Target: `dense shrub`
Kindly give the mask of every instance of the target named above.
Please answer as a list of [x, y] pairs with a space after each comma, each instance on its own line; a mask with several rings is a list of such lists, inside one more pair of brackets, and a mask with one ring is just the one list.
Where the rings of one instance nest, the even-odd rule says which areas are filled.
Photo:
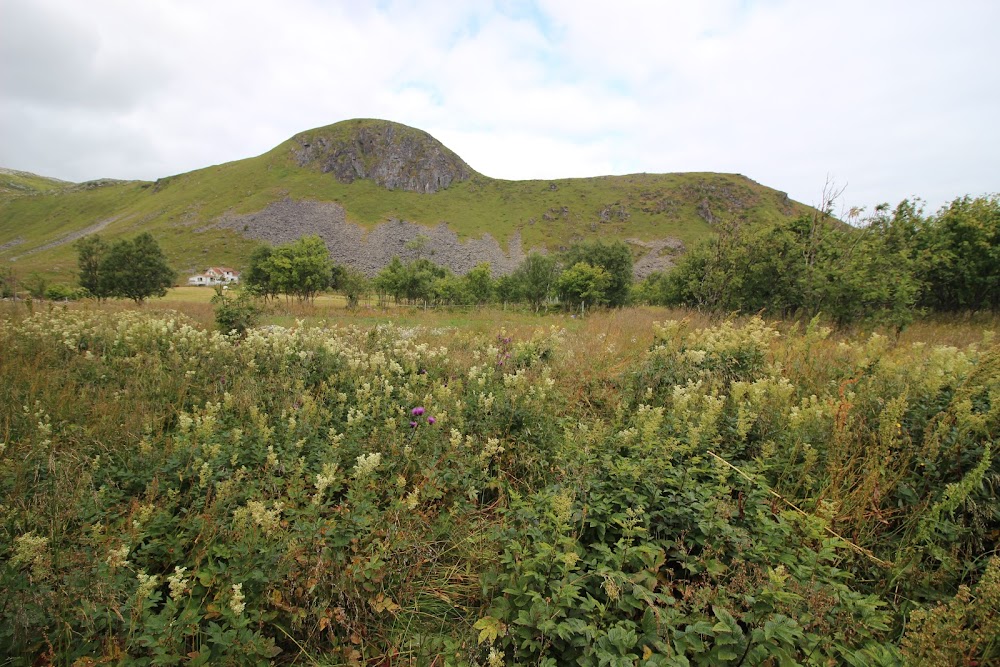
[[939, 664], [956, 656], [986, 664], [1000, 658], [995, 636], [1000, 505], [993, 490], [1000, 480], [1000, 349], [989, 339], [963, 347], [894, 343], [884, 336], [836, 339], [815, 321], [803, 331], [754, 319], [695, 328], [682, 321], [659, 324], [649, 350], [624, 357], [602, 376], [615, 399], [604, 403], [587, 399], [590, 344], [558, 328], [520, 334], [379, 326], [249, 328], [241, 338], [199, 328], [182, 316], [58, 309], [0, 323], [0, 641], [13, 664], [112, 662], [122, 664], [366, 663], [735, 665], [740, 664]]

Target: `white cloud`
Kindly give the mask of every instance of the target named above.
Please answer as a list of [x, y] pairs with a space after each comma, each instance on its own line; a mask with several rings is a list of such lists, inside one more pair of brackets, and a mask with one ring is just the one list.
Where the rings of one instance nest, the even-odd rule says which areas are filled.
[[468, 3], [410, 0], [390, 2], [252, 1], [0, 0], [0, 164], [74, 180], [106, 176], [149, 179], [261, 153], [299, 131], [353, 117], [383, 117], [426, 129], [482, 172], [502, 178], [551, 178], [612, 173], [703, 170], [739, 172], [809, 203], [817, 199], [828, 174], [849, 185], [846, 203], [869, 205], [918, 193], [936, 206], [955, 196], [998, 189], [1000, 137], [994, 118], [1000, 108], [1000, 47], [992, 35], [1000, 7], [991, 2], [873, 2], [808, 3], [789, 0], [583, 3], [569, 0], [480, 0]]

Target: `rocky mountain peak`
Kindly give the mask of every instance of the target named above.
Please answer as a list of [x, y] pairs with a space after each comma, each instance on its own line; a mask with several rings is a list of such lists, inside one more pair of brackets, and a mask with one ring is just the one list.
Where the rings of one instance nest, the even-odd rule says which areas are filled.
[[291, 140], [292, 153], [298, 166], [315, 168], [332, 175], [343, 183], [350, 183], [357, 179], [369, 179], [388, 189], [432, 193], [468, 179], [475, 173], [462, 159], [426, 132], [400, 124], [381, 120], [357, 119], [300, 133]]

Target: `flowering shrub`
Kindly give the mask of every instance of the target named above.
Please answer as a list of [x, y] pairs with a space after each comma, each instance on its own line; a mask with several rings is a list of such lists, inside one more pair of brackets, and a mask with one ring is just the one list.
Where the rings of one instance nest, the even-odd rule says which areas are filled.
[[997, 623], [997, 608], [974, 603], [994, 596], [1000, 507], [993, 490], [1000, 481], [1000, 353], [991, 339], [964, 347], [894, 344], [882, 336], [835, 340], [815, 323], [802, 332], [757, 320], [693, 329], [681, 321], [657, 326], [652, 347], [615, 365], [604, 380], [617, 402], [589, 402], [575, 335], [557, 327], [526, 334], [380, 325], [247, 328], [242, 338], [200, 328], [183, 315], [58, 310], [0, 323], [0, 642], [19, 665], [37, 662], [149, 664], [335, 663], [550, 664], [897, 664], [904, 657], [933, 660], [937, 650], [987, 663], [1000, 649], [986, 638]]

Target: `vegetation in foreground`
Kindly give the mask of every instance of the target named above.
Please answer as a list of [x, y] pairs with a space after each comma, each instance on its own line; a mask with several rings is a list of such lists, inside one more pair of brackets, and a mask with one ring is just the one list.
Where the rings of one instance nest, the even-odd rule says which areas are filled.
[[837, 336], [817, 325], [669, 318], [652, 325], [650, 311], [614, 311], [561, 327], [517, 325], [481, 333], [472, 327], [321, 324], [249, 329], [244, 336], [218, 334], [179, 313], [90, 308], [9, 313], [0, 325], [0, 643], [13, 664], [427, 664], [758, 665], [762, 664], [971, 665], [1000, 660], [1000, 505], [995, 491], [1000, 480], [1000, 350], [989, 332], [947, 330], [973, 343], [941, 344], [943, 327], [915, 325], [902, 338]]

